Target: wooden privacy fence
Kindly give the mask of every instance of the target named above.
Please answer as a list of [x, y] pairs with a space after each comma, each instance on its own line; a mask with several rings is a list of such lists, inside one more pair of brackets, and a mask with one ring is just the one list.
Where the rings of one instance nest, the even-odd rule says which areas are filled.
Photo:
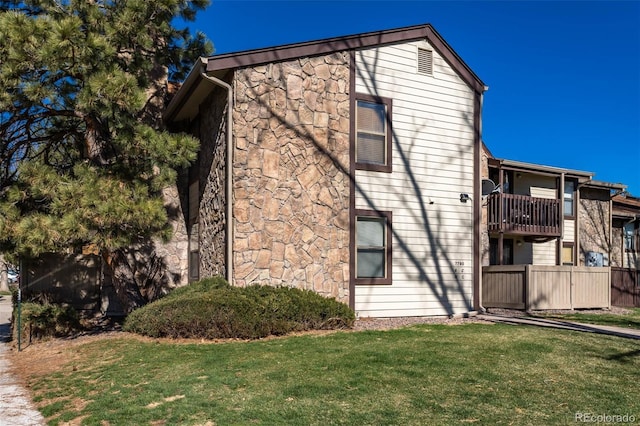
[[617, 268], [611, 267], [611, 304], [615, 306], [630, 307], [640, 307], [640, 271], [635, 269], [623, 268]]
[[37, 295], [42, 299], [52, 303], [63, 303], [68, 304], [79, 310], [92, 310], [100, 303], [100, 291], [101, 259], [93, 254], [88, 256], [71, 254], [67, 255], [50, 253], [41, 255], [38, 259], [25, 264], [25, 272], [23, 272], [23, 291], [25, 298]]
[[38, 259], [24, 265], [25, 269], [23, 285], [23, 291], [25, 300], [31, 297], [36, 297], [54, 303], [68, 304], [77, 310], [92, 311], [101, 311], [107, 315], [118, 316], [125, 314], [123, 308], [115, 293], [111, 278], [103, 274], [101, 257], [89, 254], [57, 254], [49, 253], [41, 255]]
[[609, 267], [559, 266], [531, 265], [517, 265], [499, 266], [483, 266], [482, 283], [482, 306], [487, 307], [532, 310], [566, 309], [611, 308], [611, 271]]

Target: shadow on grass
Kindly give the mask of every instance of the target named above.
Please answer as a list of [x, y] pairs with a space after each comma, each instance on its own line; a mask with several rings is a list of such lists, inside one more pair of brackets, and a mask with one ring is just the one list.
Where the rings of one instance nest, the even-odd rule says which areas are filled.
[[548, 320], [567, 321], [573, 321], [588, 324], [609, 326], [634, 329], [640, 330], [640, 319], [636, 316], [609, 314], [600, 314], [576, 313], [578, 314], [557, 315], [559, 314], [541, 315], [534, 315], [534, 317]]
[[635, 350], [621, 353], [607, 357], [606, 359], [614, 361], [625, 362], [623, 363], [629, 362], [634, 358], [640, 356], [640, 349]]

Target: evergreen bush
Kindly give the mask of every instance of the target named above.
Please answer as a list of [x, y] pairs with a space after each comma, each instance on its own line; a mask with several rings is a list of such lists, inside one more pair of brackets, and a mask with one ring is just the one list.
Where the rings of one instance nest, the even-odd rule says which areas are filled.
[[[21, 313], [20, 320], [23, 341], [31, 341], [35, 339], [43, 339], [68, 336], [76, 332], [83, 330], [79, 316], [76, 310], [69, 306], [47, 303], [23, 302], [20, 309]], [[14, 305], [12, 328], [13, 340], [17, 340], [18, 330], [18, 322], [17, 318], [18, 312], [17, 307]]]
[[296, 331], [347, 328], [352, 327], [356, 315], [348, 306], [333, 299], [325, 298], [312, 291], [285, 287], [251, 286], [244, 288], [232, 287], [221, 277], [201, 281], [175, 290], [162, 299], [152, 303], [131, 313], [125, 321], [124, 330], [152, 337], [189, 338], [203, 338], [207, 339], [226, 338], [256, 339], [272, 335], [282, 335]]

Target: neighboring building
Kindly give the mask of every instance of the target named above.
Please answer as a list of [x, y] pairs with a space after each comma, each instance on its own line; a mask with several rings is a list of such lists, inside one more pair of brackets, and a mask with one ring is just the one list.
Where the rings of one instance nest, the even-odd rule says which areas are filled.
[[611, 266], [632, 269], [640, 269], [640, 261], [639, 257], [640, 251], [640, 198], [629, 195], [616, 195], [613, 199], [613, 214], [612, 245], [613, 247], [611, 259]]
[[625, 194], [619, 194], [613, 197], [612, 250], [610, 263], [612, 271], [612, 282], [611, 297], [613, 305], [631, 307], [640, 307], [640, 198]]
[[482, 97], [486, 86], [429, 24], [397, 29], [214, 56], [196, 65], [168, 107], [164, 117], [175, 130], [189, 131], [202, 141], [198, 162], [191, 170], [188, 191], [189, 274], [190, 281], [217, 274], [225, 275], [233, 285], [268, 284], [311, 289], [349, 304], [362, 317], [377, 317], [463, 314], [479, 307], [480, 265], [480, 139]]
[[486, 196], [483, 222], [489, 239], [488, 249], [484, 250], [483, 265], [512, 265], [516, 264], [604, 266], [608, 265], [613, 249], [611, 241], [612, 206], [611, 197], [615, 191], [622, 191], [625, 187], [619, 184], [612, 184], [593, 180], [593, 173], [494, 158], [485, 150], [487, 164], [482, 177], [490, 180], [495, 189]]
[[482, 303], [484, 307], [496, 307], [532, 310], [553, 309], [610, 308], [612, 273], [609, 263], [615, 251], [612, 241], [612, 195], [624, 190], [624, 185], [595, 181], [592, 173], [494, 158], [484, 146], [482, 171], [483, 177], [483, 260]]

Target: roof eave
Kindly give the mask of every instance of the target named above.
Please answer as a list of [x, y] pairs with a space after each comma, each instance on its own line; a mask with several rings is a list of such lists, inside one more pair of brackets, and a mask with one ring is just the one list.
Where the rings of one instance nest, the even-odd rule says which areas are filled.
[[415, 26], [337, 37], [257, 49], [217, 55], [206, 58], [202, 57], [194, 65], [181, 87], [169, 103], [163, 115], [165, 122], [179, 121], [192, 115], [183, 112], [187, 106], [195, 108], [192, 104], [197, 101], [190, 97], [202, 81], [201, 71], [213, 72], [282, 61], [303, 57], [315, 56], [342, 51], [348, 51], [405, 41], [425, 39], [431, 44], [467, 84], [471, 89], [480, 94], [487, 90], [487, 86], [481, 80], [430, 24], [424, 24]]
[[615, 191], [622, 191], [626, 190], [627, 186], [623, 184], [619, 183], [614, 183], [596, 180], [591, 180], [582, 185], [585, 187], [595, 188], [602, 189], [607, 189]]
[[489, 161], [490, 164], [517, 170], [534, 173], [539, 172], [556, 175], [566, 174], [572, 177], [582, 178], [586, 178], [586, 180], [590, 180], [595, 175], [592, 172], [582, 171], [562, 168], [518, 161], [512, 160], [491, 158]]
[[203, 57], [200, 57], [193, 66], [186, 78], [167, 106], [163, 114], [163, 120], [167, 123], [171, 122], [188, 101], [189, 101], [190, 95], [194, 90], [202, 79], [201, 74], [207, 63], [207, 59]]
[[342, 51], [347, 51], [404, 41], [426, 39], [445, 59], [456, 71], [465, 82], [476, 92], [482, 93], [488, 88], [482, 81], [429, 23], [415, 26], [337, 37], [237, 52], [217, 55], [208, 58], [207, 71], [216, 71], [257, 65], [288, 60], [300, 57], [315, 56]]

